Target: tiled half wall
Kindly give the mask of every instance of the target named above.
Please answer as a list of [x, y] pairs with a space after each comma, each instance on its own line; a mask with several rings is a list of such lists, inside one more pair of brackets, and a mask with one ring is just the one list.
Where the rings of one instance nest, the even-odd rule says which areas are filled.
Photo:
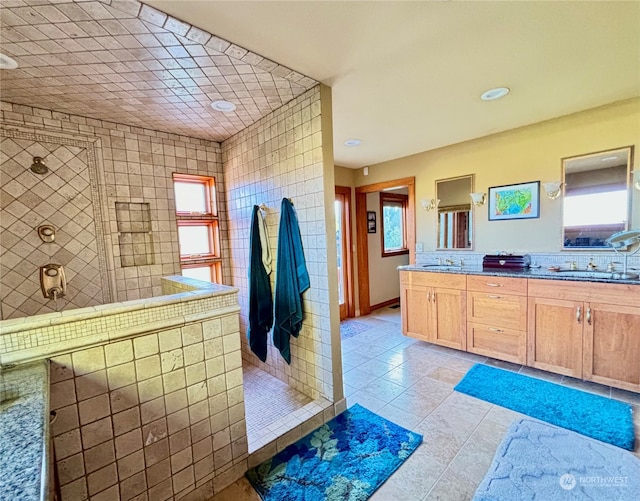
[[[19, 317], [54, 311], [53, 301], [45, 299], [39, 289], [38, 269], [51, 261], [66, 267], [69, 291], [65, 298], [58, 300], [58, 309], [63, 310], [111, 302], [148, 298], [162, 294], [160, 277], [180, 273], [178, 243], [172, 180], [173, 172], [216, 177], [221, 231], [226, 230], [226, 207], [220, 147], [218, 143], [13, 104], [0, 102], [0, 137], [2, 141], [1, 173], [2, 177], [2, 294], [0, 298], [3, 319]], [[121, 246], [123, 232], [118, 225], [116, 204], [149, 208], [151, 233], [144, 233], [143, 242], [129, 246]], [[43, 223], [50, 223], [59, 231], [55, 243], [42, 243], [35, 230]], [[29, 170], [34, 156], [42, 156], [50, 172], [40, 177]], [[224, 283], [231, 283], [228, 262], [228, 245], [222, 241]]]
[[247, 468], [247, 446], [239, 334], [237, 313], [196, 322], [57, 356], [51, 359], [51, 383], [50, 408], [56, 412], [56, 419], [52, 426], [52, 434], [63, 501], [138, 499], [140, 495], [156, 501], [178, 498], [198, 489], [202, 500], [212, 495], [240, 476]]

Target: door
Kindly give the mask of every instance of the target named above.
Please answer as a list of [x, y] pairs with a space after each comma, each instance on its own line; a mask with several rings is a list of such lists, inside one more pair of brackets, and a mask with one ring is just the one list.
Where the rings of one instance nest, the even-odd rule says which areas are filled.
[[610, 385], [636, 392], [640, 391], [640, 308], [636, 307], [605, 304], [587, 303], [585, 314], [584, 358], [583, 362], [584, 378], [601, 384]]
[[528, 306], [529, 334], [527, 352], [528, 365], [532, 367], [578, 378], [582, 378], [582, 365], [583, 343], [582, 334], [585, 315], [583, 302], [545, 298], [530, 297]]
[[340, 312], [340, 320], [355, 316], [353, 301], [353, 282], [351, 252], [351, 227], [350, 220], [351, 188], [335, 186], [335, 201], [334, 205], [336, 225], [337, 268], [338, 278], [338, 293]]
[[434, 331], [435, 338], [433, 342], [440, 345], [460, 350], [466, 350], [466, 292], [461, 290], [437, 288], [434, 288], [432, 294], [433, 310], [433, 320], [432, 327]]
[[433, 342], [432, 328], [433, 321], [431, 295], [433, 291], [429, 288], [416, 286], [408, 286], [401, 283], [401, 311], [403, 334], [415, 338], [425, 341]]

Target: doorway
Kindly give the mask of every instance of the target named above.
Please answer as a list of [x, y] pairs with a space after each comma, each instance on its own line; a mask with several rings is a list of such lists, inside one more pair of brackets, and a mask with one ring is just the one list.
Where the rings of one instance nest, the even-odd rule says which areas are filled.
[[338, 272], [338, 289], [340, 316], [341, 321], [346, 318], [355, 316], [355, 310], [353, 288], [353, 274], [351, 224], [351, 187], [335, 186], [335, 203], [334, 203], [336, 227], [337, 266]]
[[363, 316], [371, 313], [369, 262], [368, 228], [367, 201], [367, 193], [386, 192], [403, 187], [407, 187], [406, 227], [406, 245], [409, 251], [409, 263], [415, 263], [415, 177], [410, 177], [390, 181], [382, 182], [364, 186], [356, 187], [356, 231], [358, 276], [359, 314]]

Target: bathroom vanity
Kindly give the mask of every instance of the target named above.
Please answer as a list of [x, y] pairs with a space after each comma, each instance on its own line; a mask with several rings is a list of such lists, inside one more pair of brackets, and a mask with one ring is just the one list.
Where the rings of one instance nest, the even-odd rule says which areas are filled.
[[534, 271], [523, 272], [433, 269], [411, 265], [400, 268], [402, 329], [405, 335], [436, 344], [640, 393], [640, 281], [585, 278]]

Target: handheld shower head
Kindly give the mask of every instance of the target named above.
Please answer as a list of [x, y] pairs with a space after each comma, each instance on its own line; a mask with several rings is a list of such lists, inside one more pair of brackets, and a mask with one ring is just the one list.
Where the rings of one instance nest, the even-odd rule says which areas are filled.
[[37, 174], [42, 175], [46, 174], [49, 172], [49, 168], [44, 164], [43, 159], [42, 157], [36, 157], [33, 157], [33, 163], [30, 168], [31, 171]]

